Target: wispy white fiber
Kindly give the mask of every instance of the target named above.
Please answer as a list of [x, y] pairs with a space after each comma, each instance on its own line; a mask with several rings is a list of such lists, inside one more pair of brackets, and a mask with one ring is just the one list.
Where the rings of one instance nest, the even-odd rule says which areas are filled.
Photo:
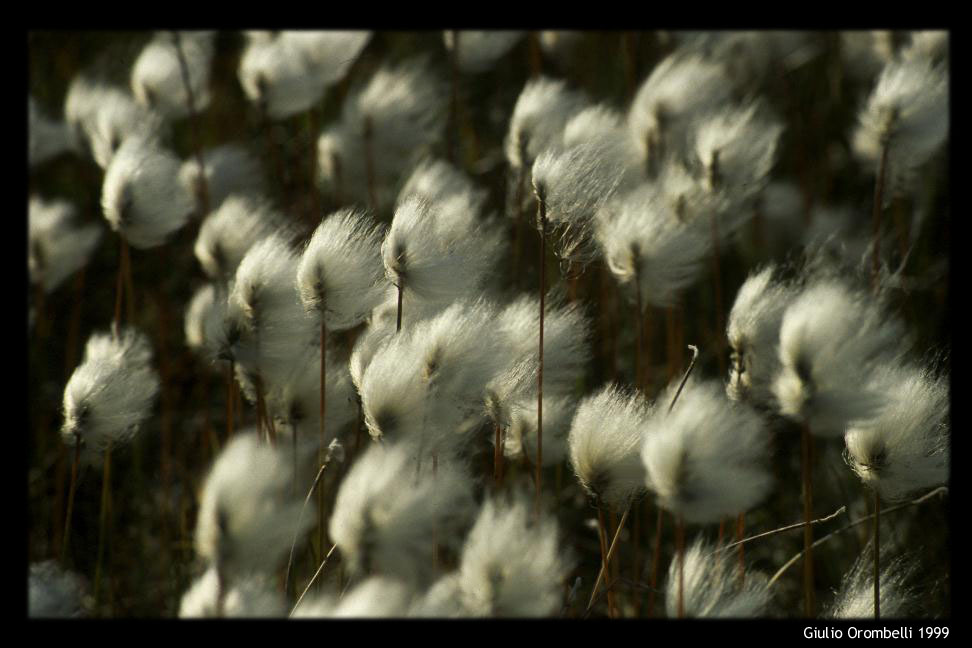
[[620, 507], [645, 490], [645, 471], [640, 455], [645, 425], [652, 408], [640, 393], [627, 391], [616, 385], [608, 384], [596, 393], [584, 399], [577, 408], [568, 438], [570, 461], [578, 479], [587, 493], [612, 506]]
[[[252, 196], [258, 196], [265, 193], [265, 184], [260, 161], [242, 145], [231, 143], [214, 147], [203, 151], [203, 171], [207, 185], [210, 208], [215, 210], [232, 194], [248, 194]], [[183, 162], [179, 175], [181, 182], [192, 195], [199, 195], [202, 175], [196, 157], [192, 156]]]
[[86, 264], [100, 241], [103, 229], [97, 224], [76, 224], [76, 208], [71, 203], [60, 200], [47, 201], [35, 196], [30, 198], [28, 216], [28, 267], [31, 283], [42, 284], [45, 292], [51, 293], [66, 279]]
[[668, 409], [678, 384], [674, 383], [659, 396], [659, 403], [644, 425], [641, 453], [648, 488], [656, 494], [660, 506], [692, 523], [714, 523], [725, 517], [745, 512], [763, 500], [769, 493], [771, 478], [767, 467], [769, 451], [769, 433], [759, 415], [748, 404], [728, 402], [721, 384], [713, 381], [688, 380], [672, 411]]
[[[568, 436], [577, 407], [577, 400], [572, 396], [549, 395], [545, 384], [543, 406], [543, 430], [542, 463], [544, 467], [556, 466], [565, 460], [568, 450]], [[514, 402], [511, 408], [511, 420], [504, 438], [503, 452], [506, 458], [517, 459], [525, 455], [532, 464], [536, 464], [537, 438], [537, 400], [534, 396]]]
[[[826, 616], [841, 619], [874, 619], [873, 547], [869, 544], [861, 553], [850, 570], [843, 578], [840, 589]], [[921, 564], [916, 560], [902, 555], [890, 560], [882, 558], [883, 566], [880, 577], [880, 611], [882, 619], [889, 619], [910, 617], [918, 611], [918, 593], [911, 583]]]
[[171, 152], [163, 148], [153, 138], [134, 135], [126, 138], [113, 157], [105, 173], [101, 201], [104, 215], [112, 229], [120, 233], [133, 247], [145, 249], [159, 246], [187, 222], [194, 209], [194, 199], [179, 181], [180, 162]]
[[115, 446], [128, 442], [137, 434], [141, 425], [149, 416], [160, 387], [158, 375], [151, 366], [152, 352], [148, 339], [140, 331], [125, 327], [116, 338], [110, 334], [95, 333], [88, 340], [83, 361], [74, 371], [64, 390], [63, 403], [64, 422], [60, 433], [66, 444], [73, 445], [79, 437], [87, 453], [101, 453], [110, 445]]
[[872, 383], [886, 395], [887, 404], [877, 417], [852, 423], [845, 436], [848, 463], [866, 485], [877, 489], [882, 497], [889, 500], [901, 499], [917, 491], [948, 482], [950, 458], [950, 437], [949, 422], [950, 400], [947, 376], [936, 376], [927, 368], [891, 365], [878, 370]]
[[284, 219], [266, 200], [246, 195], [233, 195], [226, 198], [219, 207], [205, 218], [200, 226], [194, 246], [194, 253], [209, 278], [224, 280], [233, 277], [242, 259], [254, 244], [282, 228]]
[[[746, 573], [740, 586], [734, 552], [724, 551], [700, 539], [685, 551], [683, 574], [683, 613], [686, 618], [749, 618], [766, 616], [772, 597], [771, 592], [765, 588], [765, 577], [757, 573]], [[666, 586], [666, 613], [671, 618], [676, 617], [678, 612], [679, 569], [677, 556], [670, 564]]]
[[297, 270], [296, 282], [302, 303], [307, 311], [323, 318], [328, 330], [336, 331], [352, 327], [362, 322], [382, 299], [385, 287], [384, 270], [380, 256], [383, 231], [367, 213], [352, 209], [342, 209], [325, 218], [316, 230], [302, 253]]
[[396, 579], [379, 576], [375, 576], [366, 579], [339, 598], [333, 594], [325, 594], [314, 600], [303, 602], [293, 615], [293, 618], [400, 618], [406, 616], [412, 596], [412, 589]]
[[[131, 88], [137, 100], [143, 105], [158, 111], [169, 118], [180, 118], [189, 115], [189, 93], [186, 87], [173, 32], [159, 32], [144, 48], [135, 62], [131, 75]], [[179, 32], [179, 40], [193, 98], [194, 107], [197, 112], [207, 109], [211, 98], [209, 84], [211, 63], [216, 32], [197, 31]]]
[[[286, 602], [275, 590], [266, 577], [259, 575], [247, 575], [227, 584], [227, 591], [223, 592], [222, 618], [278, 618], [286, 615]], [[217, 570], [211, 567], [182, 595], [178, 618], [217, 618], [217, 601], [219, 594], [219, 582]]]
[[588, 104], [588, 100], [581, 92], [569, 89], [565, 81], [541, 77], [527, 82], [514, 107], [505, 144], [506, 158], [513, 169], [532, 166], [534, 160], [547, 148], [562, 146], [562, 134], [568, 120]]

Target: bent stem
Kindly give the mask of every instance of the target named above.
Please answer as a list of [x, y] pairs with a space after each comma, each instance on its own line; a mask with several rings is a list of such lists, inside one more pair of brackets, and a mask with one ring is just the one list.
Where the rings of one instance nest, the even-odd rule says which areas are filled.
[[[602, 563], [601, 569], [595, 582], [587, 608], [589, 611], [595, 600], [600, 586], [609, 568], [616, 549], [618, 545], [618, 539], [625, 524], [629, 513], [631, 509], [631, 503], [623, 513], [614, 535], [610, 546]], [[606, 586], [610, 600], [611, 594], [611, 589], [616, 581], [615, 579]], [[600, 506], [599, 509], [599, 516], [603, 517], [600, 513]]]
[[[289, 584], [294, 558], [294, 554], [303, 515], [308, 503], [319, 484], [325, 469], [329, 462], [325, 458], [322, 462], [314, 481], [305, 498], [298, 517], [289, 557], [286, 571], [284, 592], [289, 591]], [[322, 493], [323, 489], [317, 492]]]
[[812, 481], [811, 464], [812, 442], [809, 424], [805, 423], [802, 427], [801, 434], [804, 513], [804, 592], [805, 614], [808, 618], [812, 618], [814, 614], [815, 603], [814, 599], [813, 546], [812, 517]]

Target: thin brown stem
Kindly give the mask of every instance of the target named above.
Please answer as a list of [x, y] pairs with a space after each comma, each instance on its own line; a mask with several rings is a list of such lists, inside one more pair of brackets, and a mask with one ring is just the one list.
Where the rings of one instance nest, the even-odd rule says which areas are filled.
[[226, 386], [227, 390], [226, 397], [226, 428], [227, 434], [226, 438], [227, 442], [232, 438], [234, 426], [234, 388], [234, 362], [231, 361], [226, 367]]
[[317, 488], [320, 482], [325, 469], [329, 462], [325, 459], [321, 464], [314, 481], [305, 498], [301, 509], [299, 513], [291, 548], [286, 571], [284, 592], [289, 591], [289, 581], [292, 569], [295, 550], [299, 534], [300, 524], [305, 510], [316, 489], [319, 494], [323, 492], [323, 488], [318, 491]]
[[655, 535], [655, 542], [652, 561], [652, 566], [650, 578], [650, 585], [651, 589], [649, 596], [647, 615], [650, 618], [653, 614], [658, 570], [660, 564], [661, 546], [661, 542], [663, 522], [663, 511], [661, 507], [657, 507]]
[[[590, 599], [587, 608], [588, 611], [593, 604], [600, 586], [609, 570], [615, 551], [618, 546], [618, 540], [631, 509], [631, 504], [625, 510], [618, 524], [609, 548], [602, 562], [602, 566], [594, 585]], [[613, 583], [606, 586], [610, 589]], [[601, 514], [599, 509], [599, 514], [603, 519], [603, 514]], [[608, 594], [610, 599], [610, 590]]]
[[684, 618], [684, 522], [682, 516], [678, 516], [676, 523], [676, 537], [678, 570], [678, 585], [677, 608], [677, 618]]
[[312, 106], [308, 112], [306, 121], [307, 135], [309, 181], [309, 194], [310, 200], [309, 205], [308, 220], [313, 226], [321, 216], [321, 197], [317, 177], [317, 135], [319, 128], [318, 110], [317, 106]]
[[692, 350], [693, 354], [693, 357], [689, 365], [669, 406], [668, 411], [671, 412], [695, 366], [698, 357], [699, 351], [697, 347], [693, 345], [688, 345], [688, 348]]
[[[602, 505], [599, 501], [597, 504], [598, 514], [598, 527], [602, 561], [601, 570], [602, 574], [608, 573], [608, 550], [606, 536], [607, 532], [605, 519]], [[609, 614], [610, 617], [616, 617], [616, 610], [614, 597], [612, 592], [608, 589], [607, 593]]]
[[290, 613], [291, 618], [298, 608], [304, 597], [314, 583], [319, 577], [333, 552], [338, 546], [334, 544], [323, 559], [317, 570], [301, 594]]
[[495, 424], [494, 445], [494, 459], [493, 463], [494, 475], [494, 481], [497, 488], [501, 485], [502, 477], [503, 439], [502, 431], [502, 427], [498, 422]]
[[804, 613], [809, 618], [813, 618], [815, 606], [815, 596], [813, 567], [812, 496], [812, 472], [811, 468], [812, 452], [812, 442], [809, 424], [803, 424], [801, 432], [804, 516]]
[[101, 501], [100, 508], [99, 536], [96, 567], [94, 581], [94, 602], [96, 609], [100, 599], [102, 574], [105, 557], [105, 546], [107, 542], [107, 532], [110, 506], [110, 482], [111, 448], [110, 443], [105, 452], [104, 460]]
[[126, 239], [122, 238], [121, 256], [124, 273], [126, 298], [126, 312], [127, 322], [130, 326], [134, 324], [135, 316], [135, 297], [132, 272], [130, 249]]
[[116, 282], [116, 288], [112, 330], [113, 334], [116, 338], [120, 336], [121, 314], [124, 285], [124, 278], [123, 255], [122, 249], [125, 245], [125, 241], [124, 237], [120, 236], [119, 261]]
[[77, 478], [80, 459], [80, 454], [81, 440], [79, 435], [75, 435], [75, 445], [74, 458], [72, 464], [67, 506], [65, 520], [64, 531], [60, 557], [61, 564], [66, 566], [67, 552], [69, 546], [72, 514], [77, 484]]
[[403, 301], [404, 281], [404, 277], [399, 276], [397, 305], [396, 328], [396, 333], [401, 332], [402, 320]]
[[[744, 549], [744, 544], [740, 542], [738, 552], [738, 572], [740, 583], [743, 581], [745, 574]], [[743, 539], [745, 524], [745, 513], [741, 513], [737, 516], [736, 533], [736, 540], [740, 541]]]

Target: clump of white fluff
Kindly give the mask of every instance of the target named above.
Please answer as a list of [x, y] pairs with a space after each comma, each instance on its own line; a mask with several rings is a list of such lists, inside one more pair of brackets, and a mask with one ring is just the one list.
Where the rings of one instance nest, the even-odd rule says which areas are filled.
[[[827, 615], [832, 618], [853, 619], [874, 619], [873, 547], [869, 544], [861, 553], [850, 570], [843, 578], [840, 589]], [[918, 593], [910, 584], [920, 566], [917, 560], [900, 556], [891, 560], [885, 560], [880, 576], [880, 611], [882, 619], [910, 617], [918, 611]]]
[[184, 333], [187, 346], [196, 351], [207, 351], [214, 348], [215, 339], [210, 333], [220, 328], [223, 312], [225, 308], [225, 295], [213, 284], [205, 284], [194, 293], [186, 309], [184, 321]]
[[45, 292], [53, 292], [67, 278], [86, 264], [101, 238], [102, 228], [95, 224], [76, 225], [76, 209], [72, 204], [61, 200], [46, 201], [38, 197], [30, 197], [28, 216], [28, 267], [31, 283], [42, 285]]
[[[543, 428], [542, 465], [546, 467], [558, 465], [566, 458], [568, 449], [568, 437], [577, 406], [577, 400], [571, 396], [547, 395], [546, 384], [543, 402]], [[515, 401], [511, 407], [510, 422], [503, 441], [504, 456], [511, 459], [518, 459], [525, 455], [531, 463], [536, 464], [537, 438], [537, 400], [535, 396]]]
[[195, 109], [198, 113], [209, 105], [211, 97], [209, 83], [215, 33], [210, 31], [190, 31], [186, 32], [160, 32], [144, 48], [135, 62], [131, 75], [131, 87], [136, 99], [143, 105], [157, 110], [168, 118], [181, 118], [190, 114], [189, 95], [174, 38], [178, 37]]
[[128, 442], [137, 434], [141, 425], [149, 416], [160, 387], [158, 375], [151, 366], [152, 350], [147, 338], [135, 329], [126, 328], [116, 337], [110, 334], [95, 333], [88, 340], [83, 361], [74, 371], [64, 390], [63, 403], [64, 422], [60, 433], [66, 444], [73, 445], [79, 440], [89, 453], [102, 453], [109, 445], [114, 446]]
[[234, 275], [242, 259], [254, 244], [281, 229], [283, 218], [267, 201], [247, 195], [234, 195], [225, 199], [219, 207], [205, 218], [200, 227], [194, 246], [194, 253], [209, 278], [225, 280]]
[[250, 101], [262, 103], [271, 119], [282, 119], [307, 110], [322, 98], [325, 88], [343, 78], [370, 38], [371, 33], [367, 31], [283, 31], [275, 35], [264, 32], [250, 32], [248, 42], [240, 59], [239, 80]]
[[364, 580], [341, 597], [334, 594], [327, 594], [301, 603], [291, 617], [296, 619], [305, 618], [398, 618], [406, 616], [411, 601], [412, 591], [410, 587], [396, 579], [379, 576], [373, 576]]
[[78, 144], [74, 132], [65, 122], [49, 118], [40, 108], [32, 96], [28, 96], [28, 166], [33, 167], [55, 157], [63, 152], [74, 151], [78, 149]]
[[[282, 618], [286, 612], [286, 603], [263, 574], [250, 574], [233, 580], [222, 594], [222, 618]], [[217, 618], [218, 600], [220, 596], [219, 576], [216, 568], [211, 567], [182, 595], [178, 618]]]
[[609, 384], [595, 394], [584, 399], [577, 408], [568, 437], [568, 445], [571, 464], [579, 481], [586, 491], [601, 502], [618, 508], [645, 490], [645, 470], [640, 456], [644, 427], [652, 408], [641, 394], [629, 392], [618, 386]]
[[475, 214], [481, 211], [487, 198], [487, 191], [477, 187], [467, 175], [446, 161], [430, 158], [417, 164], [399, 192], [396, 206], [403, 204], [409, 197], [417, 197], [431, 203], [450, 199], [456, 196], [463, 196]]
[[445, 122], [445, 99], [448, 95], [441, 80], [436, 77], [425, 59], [419, 58], [405, 61], [395, 66], [386, 66], [379, 69], [364, 86], [352, 89], [345, 101], [340, 122], [326, 130], [318, 141], [318, 158], [321, 175], [333, 188], [339, 184], [343, 199], [369, 204], [369, 175], [377, 204], [374, 208], [381, 208], [393, 202], [398, 184], [405, 172], [426, 155], [443, 138]]
[[596, 238], [611, 271], [622, 284], [630, 285], [640, 293], [640, 303], [643, 310], [650, 304], [661, 306], [671, 305], [679, 293], [697, 279], [711, 246], [711, 239], [700, 228], [690, 227], [681, 222], [657, 184], [645, 184], [600, 211], [596, 220]]
[[685, 385], [674, 408], [670, 412], [668, 406], [678, 386], [673, 384], [660, 397], [661, 405], [652, 412], [644, 426], [641, 454], [648, 488], [656, 494], [660, 506], [692, 523], [709, 523], [747, 511], [767, 496], [772, 480], [767, 468], [769, 435], [760, 416], [747, 405], [728, 401], [721, 385], [713, 381], [703, 382], [690, 380]]
[[771, 265], [751, 274], [739, 289], [728, 319], [727, 336], [732, 352], [732, 365], [726, 390], [729, 397], [734, 400], [745, 400], [757, 405], [767, 406], [772, 400], [771, 384], [780, 369], [778, 346], [780, 328], [784, 312], [795, 292], [793, 288], [774, 278], [777, 268]]
[[380, 253], [383, 230], [366, 213], [352, 209], [343, 209], [325, 218], [315, 231], [303, 252], [297, 270], [296, 281], [301, 300], [306, 310], [321, 317], [329, 330], [341, 330], [360, 324], [382, 299], [385, 286], [383, 269]]
[[237, 576], [255, 572], [271, 573], [290, 547], [294, 537], [314, 522], [306, 515], [299, 525], [301, 501], [293, 496], [293, 468], [286, 452], [261, 444], [253, 431], [239, 433], [224, 447], [206, 478], [201, 495], [195, 533], [196, 552], [230, 581]]
[[949, 128], [949, 76], [947, 67], [934, 64], [923, 56], [889, 62], [884, 68], [871, 95], [859, 115], [859, 124], [853, 136], [853, 147], [856, 154], [877, 169], [885, 145], [888, 151], [888, 173], [890, 188], [899, 192], [908, 189], [916, 169], [927, 161], [939, 148], [947, 137]]
[[523, 38], [526, 32], [522, 31], [484, 31], [462, 30], [454, 34], [452, 30], [447, 30], [443, 32], [445, 46], [456, 58], [458, 69], [466, 73], [477, 73], [487, 71], [497, 60], [501, 58], [515, 46], [519, 40]]
[[891, 367], [879, 369], [873, 383], [886, 395], [886, 405], [877, 417], [852, 423], [845, 434], [846, 457], [852, 468], [866, 485], [876, 489], [883, 498], [891, 500], [901, 499], [916, 491], [941, 484], [948, 480], [950, 456], [949, 407], [950, 402], [947, 376], [935, 376], [928, 369], [909, 366]]
[[541, 77], [528, 81], [521, 92], [514, 107], [505, 144], [506, 158], [513, 169], [530, 168], [535, 160], [545, 149], [561, 145], [563, 131], [569, 119], [588, 104], [588, 100], [582, 93], [569, 89], [564, 81]]
[[30, 564], [28, 579], [28, 617], [33, 618], [77, 618], [83, 616], [84, 612], [82, 601], [84, 586], [81, 577], [72, 572], [64, 570], [53, 560]]
[[193, 198], [179, 181], [180, 162], [172, 153], [162, 148], [154, 138], [141, 135], [132, 135], [125, 140], [112, 158], [105, 174], [101, 201], [104, 214], [113, 230], [118, 231], [134, 248], [145, 249], [161, 245], [176, 231], [186, 224], [194, 208]]
[[908, 343], [903, 324], [896, 318], [889, 316], [875, 299], [861, 291], [851, 289], [842, 279], [825, 277], [812, 280], [803, 291], [791, 301], [784, 313], [780, 328], [779, 355], [781, 370], [773, 382], [772, 390], [781, 414], [792, 419], [808, 423], [813, 434], [834, 436], [843, 434], [848, 422], [873, 417], [885, 403], [886, 395], [867, 385], [870, 372], [878, 363], [889, 361], [908, 350]]
[[184, 161], [179, 174], [180, 182], [194, 196], [200, 196], [202, 179], [205, 179], [211, 209], [217, 209], [230, 195], [237, 194], [262, 195], [266, 190], [260, 161], [242, 145], [231, 143], [213, 147], [202, 152], [203, 164], [201, 173], [196, 156], [192, 156]]
[[473, 511], [472, 482], [468, 475], [453, 461], [440, 457], [434, 475], [430, 460], [423, 461], [421, 471], [417, 473], [411, 448], [402, 443], [374, 445], [355, 462], [339, 488], [328, 530], [353, 572], [390, 576], [411, 584], [425, 584], [431, 576], [433, 531], [440, 545], [455, 546], [459, 544], [459, 533], [467, 523]]
[[[706, 543], [703, 539], [699, 539], [685, 552], [683, 572], [683, 612], [685, 617], [696, 618], [749, 618], [765, 616], [771, 601], [771, 593], [765, 586], [765, 578], [759, 573], [746, 573], [741, 584], [733, 553]], [[666, 612], [669, 617], [675, 618], [678, 612], [679, 562], [677, 556], [670, 565], [666, 587]]]
[[561, 586], [571, 564], [559, 544], [557, 521], [545, 514], [536, 521], [525, 498], [519, 498], [508, 504], [491, 498], [484, 503], [463, 547], [458, 574], [459, 595], [462, 606], [470, 617], [538, 617], [549, 616], [558, 611], [561, 603]]

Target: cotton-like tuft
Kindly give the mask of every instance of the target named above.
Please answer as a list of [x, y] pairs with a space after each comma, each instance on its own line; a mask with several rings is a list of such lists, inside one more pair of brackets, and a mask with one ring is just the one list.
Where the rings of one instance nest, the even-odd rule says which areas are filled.
[[225, 280], [234, 275], [242, 259], [254, 244], [283, 228], [284, 219], [266, 200], [246, 195], [232, 195], [225, 199], [216, 210], [207, 216], [200, 226], [194, 246], [194, 253], [209, 278]]
[[[771, 593], [765, 586], [765, 577], [756, 573], [746, 573], [740, 585], [734, 552], [726, 551], [699, 539], [685, 551], [683, 574], [683, 611], [686, 618], [749, 618], [766, 616], [771, 600]], [[666, 612], [669, 618], [676, 618], [678, 611], [679, 569], [677, 556], [670, 564], [665, 592]]]
[[412, 593], [411, 588], [393, 578], [377, 576], [368, 578], [357, 585], [341, 597], [325, 594], [314, 600], [303, 602], [293, 615], [293, 618], [398, 618], [406, 616], [411, 600]]
[[886, 397], [887, 404], [876, 418], [855, 422], [849, 427], [845, 436], [847, 461], [866, 485], [876, 489], [884, 499], [899, 500], [917, 491], [947, 482], [949, 477], [950, 447], [949, 417], [950, 403], [947, 376], [936, 376], [928, 369], [909, 366], [897, 367], [893, 366], [877, 370], [873, 383]]
[[352, 466], [340, 486], [328, 530], [353, 573], [366, 573], [397, 578], [408, 584], [424, 585], [431, 579], [433, 532], [441, 545], [457, 547], [460, 541], [459, 533], [467, 524], [473, 512], [472, 485], [471, 478], [452, 461], [440, 457], [434, 475], [430, 460], [423, 461], [421, 472], [417, 474], [413, 453], [409, 447], [401, 443], [373, 445]]
[[784, 311], [795, 294], [795, 289], [775, 278], [776, 266], [770, 265], [750, 275], [739, 289], [728, 319], [727, 336], [732, 352], [732, 364], [726, 389], [728, 396], [734, 400], [744, 400], [758, 406], [768, 406], [772, 399], [771, 385], [780, 370], [778, 346], [780, 329]]
[[262, 102], [272, 119], [283, 119], [309, 109], [322, 98], [325, 89], [343, 78], [370, 38], [370, 31], [283, 31], [275, 35], [269, 35], [265, 32], [251, 33], [240, 60], [239, 79], [246, 95], [253, 102]]
[[584, 489], [602, 502], [620, 508], [645, 490], [645, 470], [640, 457], [644, 427], [652, 408], [639, 393], [627, 391], [610, 383], [595, 394], [584, 399], [577, 409], [568, 437], [570, 461], [577, 477]]
[[540, 154], [549, 148], [561, 146], [563, 131], [569, 119], [587, 105], [588, 99], [579, 91], [570, 90], [564, 81], [542, 77], [528, 82], [520, 94], [514, 107], [505, 144], [506, 158], [513, 169], [529, 168]]
[[72, 204], [62, 200], [46, 201], [38, 197], [30, 197], [28, 216], [28, 267], [31, 283], [42, 285], [45, 292], [51, 293], [69, 277], [86, 264], [100, 241], [103, 229], [95, 224], [77, 224], [76, 209]]
[[83, 616], [82, 597], [85, 590], [81, 577], [74, 573], [63, 569], [53, 560], [30, 564], [28, 576], [28, 618], [77, 618]]
[[[868, 544], [857, 559], [851, 569], [843, 578], [840, 589], [827, 615], [831, 618], [844, 619], [874, 619], [873, 545]], [[902, 618], [911, 617], [918, 611], [919, 603], [918, 592], [911, 584], [920, 567], [918, 560], [902, 556], [890, 560], [884, 559], [880, 577], [880, 611], [882, 619]]]
[[293, 468], [289, 454], [263, 444], [252, 431], [241, 431], [223, 448], [206, 478], [200, 499], [195, 536], [196, 552], [232, 582], [237, 576], [255, 573], [272, 573], [291, 546], [294, 536], [307, 529], [313, 524], [312, 516], [305, 516], [298, 525], [302, 502], [292, 494]]
[[[279, 618], [286, 614], [286, 603], [263, 575], [247, 575], [229, 583], [223, 595], [222, 618]], [[210, 567], [183, 595], [180, 604], [178, 618], [217, 618], [217, 599], [219, 595], [219, 582], [217, 570]]]
[[383, 230], [366, 213], [352, 209], [343, 209], [329, 216], [318, 226], [303, 252], [297, 270], [296, 282], [302, 303], [307, 311], [323, 318], [328, 330], [336, 331], [352, 327], [362, 322], [382, 299], [385, 287], [384, 272], [380, 255]]
[[[856, 154], [874, 169], [878, 166], [883, 146], [888, 146], [888, 182], [893, 191], [899, 192], [907, 189], [912, 182], [915, 170], [927, 161], [942, 145], [948, 134], [949, 126], [949, 76], [947, 67], [934, 64], [922, 57], [893, 61], [885, 66], [866, 104], [859, 114], [859, 124], [853, 136], [853, 147]], [[888, 201], [893, 192], [887, 192]]]
[[474, 213], [480, 213], [487, 198], [487, 191], [477, 187], [467, 175], [446, 161], [430, 158], [417, 164], [404, 184], [397, 199], [396, 206], [400, 206], [413, 196], [431, 203], [447, 200], [462, 195]]
[[444, 133], [447, 92], [442, 81], [434, 74], [427, 60], [418, 58], [380, 68], [365, 85], [352, 89], [345, 100], [340, 121], [326, 130], [318, 140], [318, 158], [321, 175], [334, 189], [339, 187], [345, 202], [370, 203], [368, 153], [370, 148], [376, 208], [382, 208], [393, 203], [401, 178], [416, 161], [423, 158], [442, 140]]
[[480, 31], [464, 30], [458, 31], [458, 50], [455, 43], [455, 35], [451, 29], [443, 32], [445, 47], [456, 56], [458, 68], [465, 73], [476, 73], [485, 72], [516, 45], [525, 35], [525, 31]]
[[125, 140], [112, 159], [105, 173], [101, 201], [104, 215], [112, 229], [118, 232], [133, 246], [140, 250], [159, 246], [187, 222], [194, 209], [193, 198], [179, 181], [180, 162], [172, 153], [160, 147], [156, 140], [138, 135], [133, 135]]
[[[568, 437], [577, 406], [576, 399], [571, 396], [549, 395], [545, 384], [545, 395], [543, 401], [543, 432], [542, 461], [544, 467], [556, 466], [565, 460], [568, 450]], [[537, 437], [537, 403], [535, 396], [512, 403], [510, 426], [504, 438], [503, 452], [506, 457], [512, 459], [519, 459], [525, 455], [532, 464], [536, 465]]]
[[242, 145], [230, 143], [222, 145], [203, 151], [203, 173], [200, 173], [200, 168], [196, 157], [192, 156], [183, 162], [179, 175], [180, 181], [192, 195], [199, 196], [201, 189], [201, 180], [204, 175], [208, 191], [210, 208], [215, 210], [229, 197], [234, 194], [246, 194], [255, 197], [265, 194], [265, 184], [260, 161]]
[[[160, 32], [144, 48], [132, 68], [131, 83], [133, 94], [142, 105], [157, 110], [167, 117], [177, 119], [189, 115], [189, 94], [187, 90], [177, 48], [174, 39], [176, 32]], [[194, 109], [198, 112], [207, 109], [211, 97], [209, 88], [210, 70], [216, 32], [199, 31], [177, 32], [192, 93]]]
[[520, 498], [508, 503], [489, 498], [483, 505], [476, 520], [466, 539], [458, 572], [459, 594], [462, 606], [473, 617], [545, 617], [559, 611], [562, 594], [561, 587], [571, 565], [559, 543], [557, 521], [544, 514], [537, 522], [526, 499]]
[[867, 384], [872, 369], [879, 363], [890, 362], [908, 350], [909, 343], [902, 323], [895, 317], [889, 316], [875, 299], [862, 291], [852, 289], [842, 279], [824, 276], [810, 281], [809, 285], [791, 301], [784, 313], [780, 328], [779, 355], [781, 370], [773, 382], [772, 390], [780, 411], [786, 417], [809, 424], [813, 434], [828, 436], [843, 435], [846, 425], [852, 421], [874, 417], [884, 404], [887, 396]]
[[680, 293], [698, 278], [711, 247], [711, 238], [700, 229], [680, 222], [677, 215], [656, 184], [645, 184], [621, 198], [615, 203], [599, 212], [596, 222], [596, 239], [603, 252], [609, 268], [621, 283], [631, 286], [640, 293], [640, 303], [643, 310], [649, 305], [666, 306], [673, 304]]
[[674, 383], [660, 396], [659, 403], [644, 425], [641, 452], [648, 488], [656, 494], [660, 506], [692, 523], [714, 523], [725, 517], [745, 512], [763, 500], [769, 493], [771, 478], [767, 467], [769, 451], [769, 433], [759, 415], [747, 405], [728, 401], [721, 385], [714, 381], [702, 382], [691, 380], [685, 384], [674, 409], [668, 409], [677, 387]]
[[146, 336], [133, 328], [122, 329], [117, 338], [109, 334], [95, 333], [88, 340], [83, 361], [74, 371], [64, 390], [63, 403], [64, 422], [61, 431], [62, 439], [71, 446], [79, 439], [88, 454], [104, 452], [107, 447], [123, 444], [131, 440], [151, 413], [151, 409], [160, 387], [158, 375], [151, 365], [152, 349]]
[[911, 40], [900, 52], [901, 59], [922, 58], [935, 62], [945, 61], [947, 63], [949, 56], [949, 32], [944, 30], [911, 31]]
[[64, 122], [49, 118], [41, 109], [32, 96], [28, 96], [28, 166], [33, 167], [55, 157], [63, 152], [76, 151], [79, 147], [74, 131]]
[[215, 339], [211, 336], [211, 332], [219, 329], [225, 309], [225, 303], [226, 295], [219, 290], [215, 284], [206, 284], [195, 292], [186, 309], [184, 324], [184, 333], [187, 345], [195, 351], [207, 351], [214, 348]]

